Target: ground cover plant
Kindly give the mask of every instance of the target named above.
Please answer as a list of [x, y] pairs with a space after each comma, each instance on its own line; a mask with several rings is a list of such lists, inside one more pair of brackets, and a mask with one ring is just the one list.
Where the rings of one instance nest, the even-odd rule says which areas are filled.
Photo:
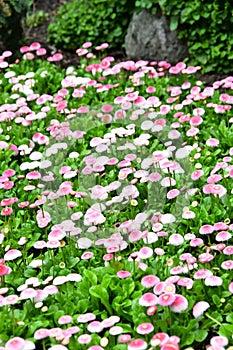
[[202, 0], [193, 1], [191, 0], [137, 0], [138, 1], [127, 0], [113, 1], [106, 6], [106, 0], [93, 0], [89, 2], [82, 0], [74, 0], [61, 5], [55, 16], [52, 18], [48, 27], [47, 36], [48, 41], [56, 47], [62, 49], [73, 51], [85, 40], [90, 40], [96, 45], [101, 41], [106, 41], [111, 42], [111, 48], [120, 51], [125, 47], [125, 37], [127, 33], [127, 29], [131, 21], [134, 14], [139, 13], [143, 10], [146, 10], [153, 14], [162, 15], [166, 16], [170, 23], [170, 31], [177, 30], [178, 37], [187, 44], [188, 55], [183, 60], [191, 65], [202, 65], [202, 72], [233, 74], [231, 69], [233, 57], [232, 51], [233, 43], [233, 38], [232, 29], [233, 19], [232, 4], [230, 0], [221, 1], [217, 0], [206, 0], [204, 4]]
[[89, 41], [77, 50], [77, 66], [61, 69], [62, 54], [47, 55], [45, 50], [38, 42], [21, 48], [21, 56], [14, 63], [10, 63], [12, 52], [4, 51], [0, 57], [0, 155], [1, 159], [0, 192], [1, 214], [0, 255], [0, 316], [0, 349], [10, 350], [35, 349], [64, 350], [69, 349], [110, 350], [155, 349], [206, 349], [213, 350], [232, 349], [233, 315], [233, 264], [232, 223], [233, 131], [232, 124], [233, 80], [231, 76], [207, 86], [197, 78], [202, 67], [187, 66], [182, 61], [172, 66], [167, 61], [117, 61], [103, 52], [109, 45], [105, 42], [94, 48]]
[[115, 1], [108, 3], [104, 0], [93, 0], [89, 2], [81, 0], [76, 0], [62, 4], [55, 17], [48, 26], [48, 41], [52, 43], [56, 47], [71, 50], [75, 50], [79, 44], [85, 40], [91, 41], [96, 45], [101, 41], [106, 41], [111, 42], [111, 49], [119, 49], [122, 45], [127, 32], [127, 28], [132, 17], [134, 8], [134, 1], [130, 0], [122, 0], [115, 2]]

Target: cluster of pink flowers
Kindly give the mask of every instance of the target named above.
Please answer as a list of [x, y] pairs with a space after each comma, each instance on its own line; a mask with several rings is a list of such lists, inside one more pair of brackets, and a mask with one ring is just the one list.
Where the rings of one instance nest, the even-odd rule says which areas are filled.
[[[208, 311], [213, 309], [211, 294], [218, 290], [224, 291], [224, 298], [230, 298], [233, 293], [233, 280], [226, 281], [224, 276], [233, 270], [232, 224], [223, 221], [224, 210], [215, 221], [213, 214], [222, 208], [230, 213], [229, 191], [233, 174], [233, 147], [227, 150], [230, 140], [222, 140], [220, 130], [225, 130], [227, 136], [233, 119], [228, 117], [232, 111], [233, 98], [230, 91], [214, 93], [217, 89], [233, 89], [233, 77], [229, 77], [204, 88], [198, 80], [193, 86], [184, 76], [199, 71], [200, 67], [187, 66], [183, 61], [172, 66], [167, 61], [149, 62], [144, 60], [117, 62], [110, 55], [93, 64], [92, 42], [86, 42], [75, 52], [89, 61], [85, 69], [88, 77], [78, 76], [76, 68], [69, 67], [61, 73], [62, 78], [53, 94], [49, 94], [50, 88], [42, 89], [46, 84], [47, 70], [22, 74], [6, 61], [13, 54], [6, 50], [0, 57], [1, 74], [7, 86], [5, 102], [0, 106], [0, 134], [5, 137], [0, 143], [0, 151], [6, 153], [15, 170], [3, 162], [3, 171], [0, 176], [0, 188], [2, 195], [0, 201], [3, 229], [0, 234], [0, 244], [4, 252], [0, 261], [1, 282], [7, 284], [17, 263], [23, 272], [39, 276], [27, 278], [20, 286], [2, 287], [0, 293], [0, 305], [3, 312], [14, 311], [31, 305], [34, 313], [50, 300], [61, 308], [65, 290], [76, 294], [80, 282], [83, 286], [89, 278], [83, 277], [89, 272], [102, 291], [112, 289], [111, 298], [118, 286], [130, 286], [125, 294], [134, 288], [138, 294], [137, 307], [143, 310], [146, 321], [136, 321], [132, 332], [126, 333], [119, 317], [103, 315], [99, 321], [96, 313], [88, 312], [76, 316], [66, 313], [53, 320], [55, 328], [38, 328], [34, 334], [34, 341], [39, 344], [52, 338], [50, 350], [66, 350], [73, 335], [80, 347], [89, 346], [88, 350], [103, 350], [109, 344], [106, 336], [97, 343], [96, 338], [105, 332], [129, 350], [158, 347], [162, 350], [179, 350], [182, 339], [163, 332], [155, 333], [157, 318], [166, 312], [178, 320], [182, 320], [182, 313], [190, 314], [198, 322], [207, 317], [214, 321]], [[0, 349], [29, 350], [37, 347], [31, 342], [15, 336]], [[21, 48], [24, 60], [46, 55], [46, 50], [37, 42]], [[101, 97], [110, 90], [114, 101], [104, 102], [96, 108], [84, 105], [90, 96]], [[210, 340], [209, 350], [223, 350], [228, 344], [228, 338], [214, 335]], [[178, 75], [183, 75], [181, 86], [172, 84], [161, 89], [159, 78], [168, 73], [172, 75], [173, 82], [178, 80]], [[212, 118], [221, 113], [220, 128], [204, 130], [210, 113]], [[47, 57], [46, 67], [54, 67], [64, 57], [58, 52]], [[100, 281], [95, 269], [99, 258], [106, 268], [105, 282]], [[119, 82], [125, 71], [128, 77], [127, 87], [121, 89]], [[27, 229], [34, 219], [35, 214], [38, 231]], [[197, 296], [198, 284], [205, 287], [206, 299], [204, 292]], [[107, 49], [108, 43], [95, 47], [96, 51]], [[220, 159], [218, 150], [222, 145], [225, 155]], [[53, 226], [53, 207], [56, 218], [60, 222]], [[88, 298], [88, 310], [92, 310], [92, 298]], [[33, 251], [33, 256], [26, 257], [26, 249]], [[107, 304], [101, 299], [101, 311]], [[167, 327], [177, 326], [172, 324], [167, 319]], [[18, 138], [18, 146], [11, 142]], [[202, 207], [207, 209], [202, 218]], [[199, 187], [192, 188], [192, 181]], [[43, 197], [37, 197], [39, 189]], [[48, 249], [44, 257], [42, 249]], [[114, 282], [108, 282], [109, 274]], [[184, 143], [181, 134], [186, 134]], [[63, 209], [58, 203], [65, 203]], [[94, 242], [97, 249], [91, 249]], [[222, 316], [225, 323], [226, 312]], [[18, 127], [19, 135], [14, 132]], [[61, 256], [64, 262], [58, 262]]]

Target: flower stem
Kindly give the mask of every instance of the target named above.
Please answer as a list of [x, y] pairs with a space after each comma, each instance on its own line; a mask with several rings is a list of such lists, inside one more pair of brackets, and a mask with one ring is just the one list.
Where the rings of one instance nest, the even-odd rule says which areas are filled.
[[217, 324], [221, 326], [222, 325], [221, 322], [218, 321], [211, 316], [207, 313], [205, 315], [210, 319]]

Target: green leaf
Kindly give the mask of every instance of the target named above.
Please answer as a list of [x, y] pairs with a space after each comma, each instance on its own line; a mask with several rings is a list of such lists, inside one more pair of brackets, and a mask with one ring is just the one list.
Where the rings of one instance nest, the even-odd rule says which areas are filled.
[[198, 60], [201, 64], [205, 65], [207, 63], [208, 59], [207, 55], [202, 54], [204, 55], [199, 55]]
[[84, 272], [84, 276], [86, 276], [89, 281], [90, 281], [91, 285], [97, 285], [97, 278], [95, 274], [95, 273], [90, 270], [85, 270]]
[[226, 321], [233, 324], [233, 313], [230, 313], [228, 316], [227, 314]]
[[188, 332], [193, 331], [193, 330], [198, 328], [198, 320], [196, 319], [192, 319], [194, 320], [190, 320], [187, 327], [186, 326], [186, 331]]
[[35, 277], [37, 273], [36, 274], [36, 270], [30, 267], [27, 267], [27, 268], [24, 273], [24, 276], [28, 278], [33, 277]]
[[64, 315], [64, 312], [61, 310], [60, 310], [56, 311], [56, 313], [52, 316], [54, 316], [54, 320], [57, 322], [60, 317]]
[[227, 34], [226, 33], [221, 35], [221, 40], [224, 41], [227, 39]]
[[125, 282], [122, 287], [124, 289], [122, 290], [126, 292], [128, 296], [135, 290], [135, 283], [129, 279], [129, 280], [123, 282]]
[[8, 338], [9, 339], [6, 333], [0, 333], [0, 339], [4, 341], [5, 342], [7, 342]]
[[28, 333], [33, 334], [36, 330], [40, 328], [47, 327], [49, 325], [49, 321], [44, 319], [43, 320], [33, 321], [33, 319], [31, 323], [29, 323], [29, 328]]
[[194, 332], [195, 340], [195, 341], [199, 342], [203, 342], [206, 338], [208, 336], [208, 332], [205, 330], [198, 330]]
[[111, 349], [114, 350], [126, 350], [126, 348], [125, 344], [119, 344], [115, 346]]
[[132, 331], [132, 326], [128, 324], [122, 323], [123, 324], [119, 323], [117, 325], [123, 328], [123, 333], [131, 333]]
[[110, 314], [112, 313], [112, 309], [109, 303], [109, 296], [106, 288], [105, 288], [100, 285], [96, 285], [96, 286], [91, 287], [89, 291], [92, 296], [100, 299], [102, 303], [106, 308], [109, 312]]
[[197, 22], [200, 18], [200, 15], [198, 14], [194, 14], [193, 17]]
[[108, 274], [107, 274], [105, 275], [104, 276], [102, 280], [102, 285], [104, 288], [108, 288], [109, 285], [112, 279], [116, 277]]
[[88, 309], [89, 302], [88, 299], [81, 299], [83, 300], [79, 300], [77, 304], [77, 312], [81, 313], [81, 314], [86, 312]]
[[224, 336], [228, 338], [231, 338], [233, 331], [233, 324], [230, 324], [224, 323], [220, 326], [219, 331], [219, 335]]
[[194, 333], [192, 333], [188, 334], [185, 338], [185, 342], [184, 340], [183, 346], [189, 345], [193, 343], [195, 339], [195, 337]]
[[217, 306], [221, 305], [220, 298], [216, 295], [212, 295], [212, 298], [215, 305]]
[[200, 42], [198, 42], [196, 43], [192, 46], [193, 51], [194, 50], [195, 50], [201, 47], [202, 46]]
[[166, 320], [159, 320], [156, 322], [156, 326], [157, 326], [160, 331], [161, 329], [161, 331], [166, 333], [168, 328], [168, 326]]

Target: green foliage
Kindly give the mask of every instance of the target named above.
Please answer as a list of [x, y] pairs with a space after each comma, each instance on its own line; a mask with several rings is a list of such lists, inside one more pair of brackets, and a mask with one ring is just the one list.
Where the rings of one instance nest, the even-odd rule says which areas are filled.
[[179, 37], [184, 39], [187, 43], [191, 60], [189, 64], [202, 66], [205, 72], [216, 72], [227, 73], [231, 72], [232, 68], [233, 52], [232, 54], [233, 44], [233, 34], [232, 30], [233, 20], [233, 11], [230, 0], [223, 1], [215, 0], [199, 0], [195, 1], [189, 0], [137, 0], [135, 3], [136, 11], [140, 11], [144, 8], [155, 14], [160, 8], [163, 14], [170, 17], [170, 30], [179, 30]]
[[89, 1], [83, 0], [75, 0], [61, 6], [55, 20], [55, 22], [51, 23], [48, 29], [48, 40], [53, 43], [57, 47], [71, 50], [77, 48], [86, 41], [92, 41], [94, 45], [104, 42], [110, 42], [112, 48], [115, 48], [123, 43], [126, 32], [132, 13], [133, 7], [132, 5], [134, 1], [130, 0], [113, 1], [103, 0], [93, 0]]
[[5, 26], [7, 26], [8, 20], [14, 13], [20, 14], [24, 13], [29, 9], [33, 2], [33, 0], [0, 0], [0, 28], [2, 28]]
[[55, 19], [50, 25], [48, 29], [48, 40], [59, 48], [67, 49], [71, 50], [79, 47], [84, 41], [92, 41], [95, 46], [102, 42], [107, 42], [111, 43], [111, 47], [115, 48], [123, 45], [128, 25], [134, 11], [138, 12], [145, 9], [154, 14], [160, 10], [162, 13], [170, 18], [170, 29], [174, 30], [178, 29], [179, 37], [187, 42], [190, 58], [189, 65], [200, 65], [204, 67], [203, 72], [212, 72], [227, 73], [231, 72], [231, 63], [233, 59], [233, 34], [232, 30], [233, 20], [233, 11], [229, 0], [222, 2], [218, 0], [199, 0], [195, 1], [189, 0], [124, 0], [118, 1], [96, 0], [89, 1], [83, 0], [74, 0], [61, 6]]
[[0, 0], [0, 36], [5, 45], [12, 50], [17, 49], [22, 38], [23, 31], [22, 28], [22, 21], [26, 15], [27, 12], [30, 8], [32, 6], [33, 0]]
[[31, 14], [26, 16], [26, 18], [25, 23], [27, 27], [33, 26], [31, 27], [37, 27], [44, 24], [48, 18], [49, 16], [49, 14], [41, 10], [39, 11], [37, 11]]

